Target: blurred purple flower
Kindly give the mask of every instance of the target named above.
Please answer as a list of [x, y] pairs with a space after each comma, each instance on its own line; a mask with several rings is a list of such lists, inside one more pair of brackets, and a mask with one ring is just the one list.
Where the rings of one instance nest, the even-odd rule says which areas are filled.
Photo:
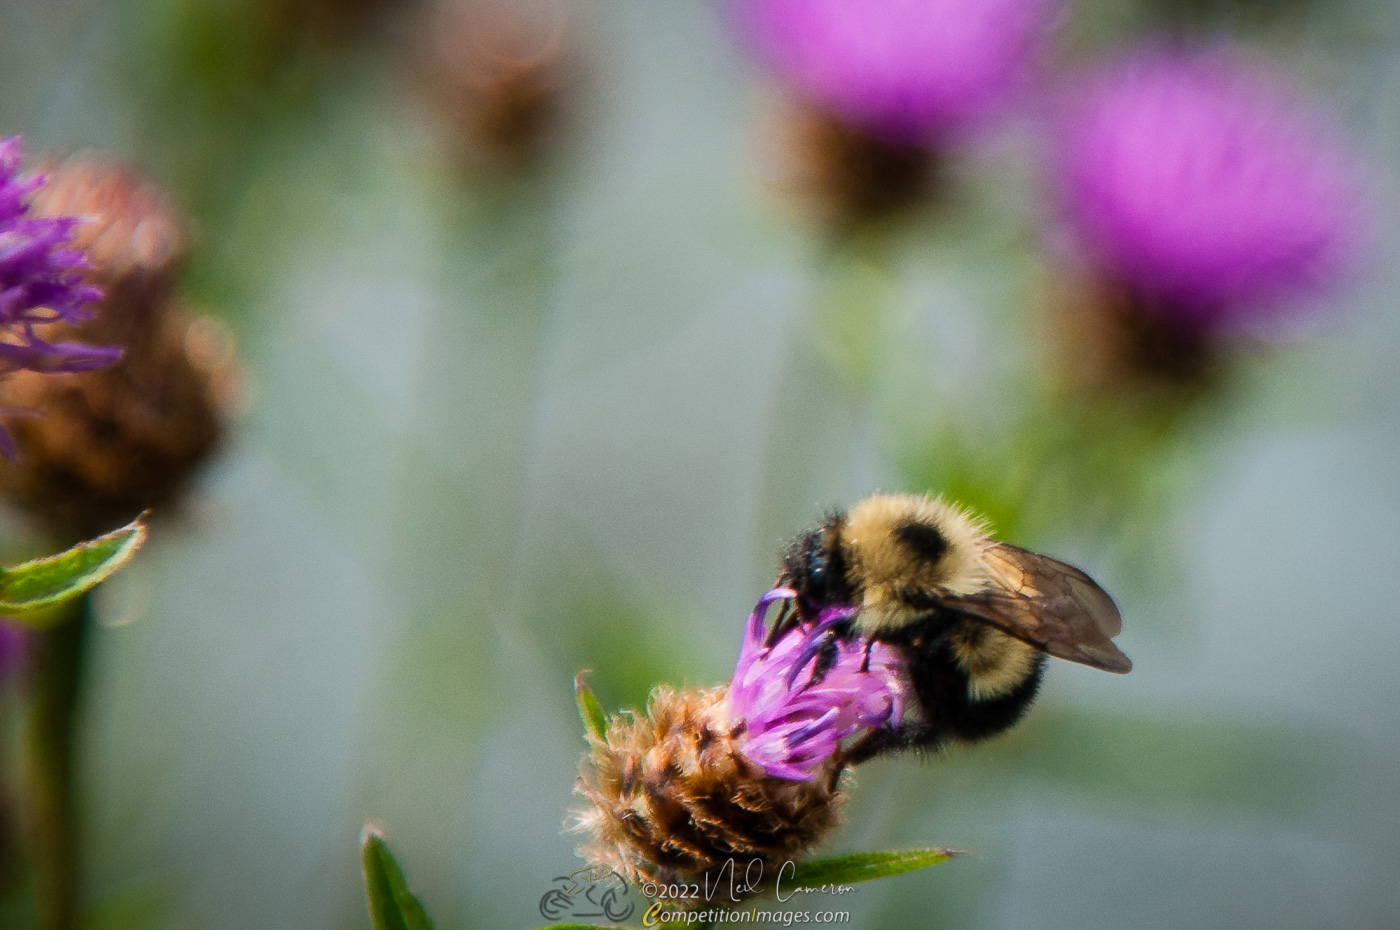
[[745, 726], [741, 752], [772, 776], [793, 780], [810, 780], [850, 736], [887, 725], [899, 726], [906, 703], [897, 652], [882, 644], [865, 642], [834, 640], [835, 658], [819, 677], [817, 673], [819, 647], [830, 627], [851, 615], [850, 609], [834, 608], [823, 611], [816, 624], [797, 625], [784, 632], [771, 646], [766, 646], [766, 613], [773, 602], [797, 596], [790, 588], [775, 588], [764, 596], [750, 617], [738, 662], [728, 693], [730, 719]]
[[1328, 120], [1303, 106], [1287, 86], [1223, 51], [1195, 52], [1157, 48], [1137, 53], [1100, 72], [1079, 89], [1059, 130], [1057, 167], [1066, 218], [1091, 264], [1157, 313], [1198, 326], [1226, 324], [1276, 309], [1284, 302], [1336, 283], [1354, 262], [1360, 241], [1360, 167]]
[[[29, 195], [45, 182], [42, 176], [20, 177], [23, 155], [19, 136], [0, 142], [0, 375], [22, 369], [44, 372], [80, 372], [108, 366], [122, 358], [120, 347], [95, 346], [74, 342], [51, 342], [40, 335], [36, 327], [52, 323], [78, 324], [93, 317], [87, 306], [103, 297], [100, 289], [84, 284], [83, 272], [88, 266], [83, 252], [67, 247], [78, 217], [30, 217]], [[15, 452], [11, 435], [0, 426], [0, 454], [12, 458]]]
[[802, 92], [844, 120], [898, 142], [927, 142], [964, 128], [1004, 102], [1024, 82], [1038, 44], [1061, 0], [731, 0], [737, 24], [763, 57]]
[[0, 326], [5, 336], [0, 342], [0, 372], [22, 369], [50, 372], [84, 371], [109, 365], [121, 358], [121, 348], [92, 346], [79, 343], [50, 343], [35, 332], [38, 325], [55, 322], [80, 323], [93, 315], [85, 306], [101, 298], [101, 291], [84, 283], [82, 272], [88, 267], [82, 251], [65, 248], [79, 219], [71, 217], [30, 217], [28, 196], [45, 182], [43, 176], [19, 176], [23, 158], [19, 136], [0, 142]]

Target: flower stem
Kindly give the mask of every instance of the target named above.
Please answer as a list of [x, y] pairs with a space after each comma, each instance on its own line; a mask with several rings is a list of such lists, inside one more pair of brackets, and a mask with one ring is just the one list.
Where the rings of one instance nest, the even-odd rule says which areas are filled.
[[24, 734], [25, 776], [24, 809], [34, 875], [39, 930], [68, 930], [78, 925], [80, 894], [74, 764], [75, 735], [81, 680], [91, 623], [91, 598], [86, 593], [62, 608], [65, 615], [59, 623], [36, 638], [33, 672], [33, 692]]

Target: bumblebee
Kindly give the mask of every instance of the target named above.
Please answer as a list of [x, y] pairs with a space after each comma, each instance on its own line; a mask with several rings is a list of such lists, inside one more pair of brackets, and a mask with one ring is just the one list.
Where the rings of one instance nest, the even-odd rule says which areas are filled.
[[[970, 742], [992, 737], [1018, 722], [1033, 701], [1041, 682], [1046, 654], [1119, 674], [1131, 671], [1131, 662], [1110, 639], [1121, 631], [1121, 616], [1111, 597], [1086, 574], [1062, 562], [988, 537], [983, 524], [956, 505], [926, 496], [881, 494], [863, 500], [848, 512], [830, 512], [819, 526], [794, 538], [784, 553], [778, 583], [798, 592], [787, 623], [812, 624], [808, 648], [817, 657], [832, 649], [834, 638], [884, 642], [902, 651], [917, 712], [895, 729], [877, 730], [849, 749], [848, 760], [855, 763], [900, 748], [939, 748], [950, 742]], [[826, 613], [831, 619], [817, 623], [825, 608], [847, 608]]]

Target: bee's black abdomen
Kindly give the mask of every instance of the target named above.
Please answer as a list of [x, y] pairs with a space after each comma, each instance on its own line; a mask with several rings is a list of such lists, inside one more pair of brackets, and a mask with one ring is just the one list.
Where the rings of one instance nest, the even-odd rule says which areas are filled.
[[968, 676], [956, 660], [946, 634], [951, 621], [945, 616], [933, 615], [883, 638], [905, 652], [908, 683], [914, 692], [920, 717], [906, 721], [898, 730], [879, 731], [857, 744], [847, 759], [853, 764], [887, 752], [909, 749], [937, 750], [950, 742], [975, 742], [995, 736], [1019, 722], [1033, 702], [1043, 677], [1044, 657], [1039, 655], [1023, 681], [1005, 694], [977, 700], [971, 694]]
[[976, 699], [972, 696], [968, 676], [956, 659], [946, 637], [929, 638], [920, 634], [911, 637], [907, 650], [910, 656], [909, 677], [926, 718], [925, 725], [936, 732], [935, 737], [923, 736], [930, 742], [940, 742], [950, 739], [967, 742], [977, 741], [995, 736], [1018, 722], [1032, 704], [1043, 676], [1044, 656], [1039, 656], [1024, 681], [1008, 692], [991, 698]]
[[995, 736], [1019, 722], [1034, 701], [1043, 677], [1044, 657], [1040, 656], [1026, 679], [1012, 691], [992, 699], [974, 700], [968, 698], [966, 687], [962, 689], [962, 701], [948, 701], [940, 714], [945, 730], [950, 737], [967, 742], [977, 741]]

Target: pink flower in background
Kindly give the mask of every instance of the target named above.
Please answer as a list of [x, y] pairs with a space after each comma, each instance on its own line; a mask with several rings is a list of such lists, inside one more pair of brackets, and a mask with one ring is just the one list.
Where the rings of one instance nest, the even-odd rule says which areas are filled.
[[1003, 103], [1026, 79], [1037, 48], [1059, 0], [731, 0], [738, 25], [764, 59], [800, 91], [840, 118], [899, 142], [923, 142], [963, 128]]
[[1055, 164], [1065, 217], [1087, 259], [1097, 270], [1134, 295], [1141, 306], [1191, 325], [1212, 326], [1257, 316], [1336, 284], [1355, 263], [1360, 236], [1361, 171], [1330, 120], [1304, 106], [1285, 83], [1223, 51], [1193, 52], [1158, 48], [1137, 53], [1089, 78], [1070, 102], [1059, 132]]

